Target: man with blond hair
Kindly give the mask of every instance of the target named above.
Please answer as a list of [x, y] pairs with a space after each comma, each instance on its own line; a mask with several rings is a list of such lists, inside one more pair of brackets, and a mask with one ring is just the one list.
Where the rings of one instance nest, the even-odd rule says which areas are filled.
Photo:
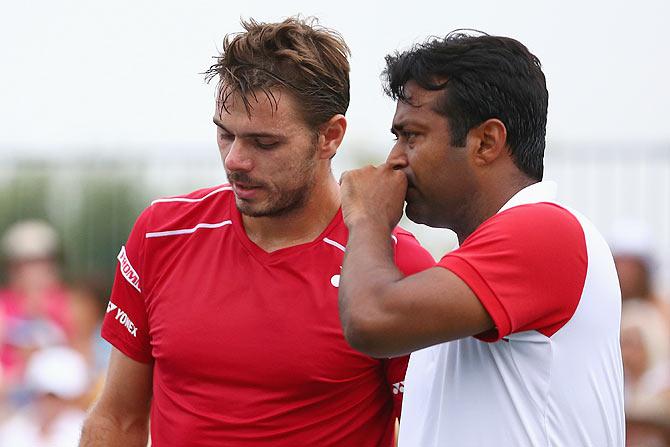
[[[348, 237], [340, 208], [339, 186], [331, 171], [331, 161], [344, 137], [349, 96], [349, 50], [339, 34], [318, 26], [314, 21], [291, 18], [279, 23], [242, 22], [246, 32], [226, 37], [221, 55], [207, 76], [220, 79], [214, 120], [219, 148], [230, 184], [203, 189], [184, 196], [156, 200], [141, 214], [119, 256], [119, 267], [101, 334], [114, 345], [106, 386], [84, 429], [81, 446], [146, 445], [150, 411], [152, 444], [156, 446], [392, 446], [407, 358], [380, 359], [357, 353], [344, 340], [337, 311], [337, 294], [340, 271]], [[397, 266], [409, 275], [433, 264], [433, 260], [408, 232], [396, 228], [391, 235]]]

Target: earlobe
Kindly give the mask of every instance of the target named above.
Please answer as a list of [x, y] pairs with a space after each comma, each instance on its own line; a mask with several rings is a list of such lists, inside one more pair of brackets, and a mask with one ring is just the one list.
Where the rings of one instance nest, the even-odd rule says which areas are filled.
[[319, 136], [319, 145], [321, 152], [321, 158], [326, 159], [331, 159], [336, 153], [344, 137], [347, 125], [346, 118], [342, 114], [337, 114], [332, 117], [325, 123], [321, 126], [321, 130]]
[[501, 156], [507, 152], [506, 147], [506, 129], [504, 123], [497, 119], [489, 119], [470, 131], [473, 132], [477, 142], [477, 146], [474, 154], [476, 164], [482, 166], [489, 165]]

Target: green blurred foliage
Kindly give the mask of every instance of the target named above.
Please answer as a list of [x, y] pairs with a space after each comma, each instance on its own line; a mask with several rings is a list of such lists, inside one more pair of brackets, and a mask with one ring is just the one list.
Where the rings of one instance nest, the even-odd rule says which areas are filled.
[[110, 279], [116, 263], [116, 255], [127, 237], [136, 217], [146, 201], [140, 199], [139, 192], [133, 183], [114, 178], [88, 176], [84, 182], [82, 193], [80, 209], [72, 218], [70, 231], [64, 233], [64, 246], [68, 248], [66, 259], [70, 274], [84, 273], [89, 275], [101, 273]]
[[[55, 227], [61, 239], [61, 250], [64, 277], [69, 281], [94, 279], [103, 282], [104, 289], [109, 291], [113, 277], [117, 253], [127, 237], [136, 217], [147, 202], [142, 185], [142, 170], [140, 166], [131, 167], [120, 164], [98, 163], [88, 161], [74, 165], [53, 164], [42, 162], [20, 162], [11, 167], [3, 166], [0, 182], [0, 235], [14, 222], [26, 219], [44, 219]], [[106, 300], [106, 296], [99, 298]]]
[[29, 218], [48, 219], [47, 205], [49, 178], [45, 164], [29, 162], [16, 167], [15, 175], [3, 174], [3, 178], [8, 175], [12, 177], [1, 179], [4, 181], [0, 185], [0, 229], [4, 230], [15, 221]]

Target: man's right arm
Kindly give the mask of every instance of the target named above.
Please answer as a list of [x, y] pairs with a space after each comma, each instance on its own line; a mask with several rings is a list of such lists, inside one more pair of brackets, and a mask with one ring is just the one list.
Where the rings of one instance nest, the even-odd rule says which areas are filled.
[[153, 365], [139, 362], [133, 360], [113, 347], [105, 384], [101, 396], [94, 406], [85, 421], [79, 447], [146, 447], [148, 442], [148, 430], [149, 414], [152, 392], [152, 377]]

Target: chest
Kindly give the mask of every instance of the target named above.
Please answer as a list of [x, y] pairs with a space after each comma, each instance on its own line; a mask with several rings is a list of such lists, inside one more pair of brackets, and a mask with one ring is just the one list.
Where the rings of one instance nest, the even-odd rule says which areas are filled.
[[283, 381], [285, 387], [300, 386], [307, 382], [318, 383], [353, 377], [370, 368], [374, 361], [352, 350], [343, 338], [338, 312], [337, 295], [343, 254], [327, 247], [321, 250], [312, 248], [290, 256], [259, 260], [232, 239], [208, 244], [190, 244], [157, 257], [152, 267], [147, 305], [152, 351], [158, 367], [173, 374], [187, 374], [203, 380], [220, 380], [223, 375], [232, 381], [245, 382], [251, 378]]

